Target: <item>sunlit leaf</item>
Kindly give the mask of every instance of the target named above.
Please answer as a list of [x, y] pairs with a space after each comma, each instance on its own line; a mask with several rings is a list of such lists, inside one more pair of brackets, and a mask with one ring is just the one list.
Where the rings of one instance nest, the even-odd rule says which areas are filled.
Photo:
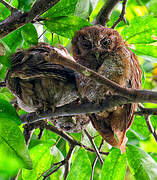
[[128, 145], [128, 147], [126, 149], [126, 153], [128, 161], [129, 166], [132, 174], [135, 176], [136, 180], [156, 180], [157, 178], [157, 173], [156, 168], [157, 170], [157, 164], [152, 158], [152, 157], [143, 150], [139, 148], [134, 146]]
[[156, 6], [157, 8], [157, 1], [156, 0], [152, 0], [148, 2], [147, 5], [148, 11], [151, 15], [153, 13], [155, 16], [157, 12]]
[[136, 137], [137, 135], [139, 139], [142, 140], [147, 139], [149, 137], [150, 133], [150, 131], [149, 131], [145, 120], [144, 117], [139, 116], [135, 116], [134, 122], [133, 123], [131, 127], [133, 133], [135, 133]]
[[6, 8], [5, 7], [1, 2], [0, 5], [0, 13], [1, 11], [0, 16], [0, 22], [7, 18], [10, 14], [10, 11]]
[[123, 30], [121, 34], [124, 39], [130, 44], [148, 44], [152, 43], [156, 41], [157, 33], [157, 27], [156, 29], [157, 23], [157, 18], [156, 18], [152, 16], [145, 16], [143, 17], [137, 17], [130, 21], [128, 26], [125, 28]]
[[18, 9], [22, 10], [26, 12], [30, 10], [32, 6], [35, 1], [36, 0], [18, 0], [19, 4]]
[[102, 0], [99, 0], [97, 4], [95, 9], [93, 11], [90, 16], [90, 22], [94, 22], [93, 21], [96, 17], [102, 7], [104, 3]]
[[57, 18], [49, 17], [48, 16], [47, 21], [44, 21], [45, 24], [50, 31], [54, 32], [59, 35], [61, 35], [68, 38], [72, 39], [72, 36], [73, 38], [75, 32], [79, 30], [83, 27], [86, 26], [90, 26], [91, 24], [85, 20], [80, 18], [76, 16], [69, 16], [67, 17], [55, 17]]
[[[43, 173], [51, 167], [52, 163], [55, 163], [60, 161], [63, 160], [63, 157], [60, 151], [54, 146], [52, 147], [53, 144], [54, 144], [53, 140], [51, 143], [46, 143], [39, 144], [33, 147], [30, 151], [30, 155], [32, 159], [33, 163], [33, 168], [32, 170], [28, 170], [24, 169], [22, 171], [22, 178], [25, 180], [33, 180], [38, 178], [40, 179], [44, 179], [41, 177], [42, 173]], [[59, 180], [62, 175], [63, 174], [62, 169], [61, 169], [51, 176], [55, 180]], [[50, 150], [51, 148], [51, 151]]]
[[135, 54], [140, 56], [145, 59], [148, 60], [155, 62], [157, 62], [157, 52], [156, 54], [157, 50], [157, 46], [156, 45], [144, 44], [135, 44], [134, 47], [134, 49], [130, 49], [134, 52], [135, 52]]
[[85, 0], [87, 1], [82, 0], [78, 0], [78, 1], [75, 11], [75, 15], [80, 17], [84, 19], [87, 19], [89, 17], [90, 13], [90, 0]]
[[19, 125], [21, 124], [20, 120], [17, 114], [15, 109], [14, 108], [8, 101], [4, 100], [3, 94], [2, 96], [0, 93], [0, 118], [5, 117], [9, 119], [9, 118], [13, 120], [11, 121], [13, 121]]
[[[10, 167], [12, 167], [13, 170], [20, 168], [25, 167], [23, 168], [31, 169], [32, 167], [32, 163], [30, 157], [28, 153], [27, 147], [26, 147], [24, 138], [21, 131], [20, 130], [15, 122], [14, 122], [7, 117], [1, 117], [1, 114], [0, 117], [0, 157], [0, 170], [4, 171], [4, 167], [5, 168], [7, 172], [13, 171], [8, 169]], [[13, 163], [14, 161], [15, 169], [13, 168]], [[6, 158], [5, 163], [3, 157]], [[4, 166], [7, 164], [8, 164], [8, 166]], [[2, 164], [3, 163], [5, 164]]]
[[54, 17], [65, 16], [74, 15], [75, 8], [78, 1], [79, 0], [60, 0], [58, 3], [49, 10], [43, 15], [44, 18], [49, 17]]
[[102, 180], [106, 180], [104, 179], [111, 180], [123, 180], [125, 175], [127, 164], [126, 158], [125, 154], [121, 154], [120, 150], [118, 149], [113, 149], [110, 154], [109, 154], [105, 160], [102, 168], [101, 179]]
[[78, 180], [86, 180], [88, 176], [89, 177], [90, 177], [92, 169], [91, 168], [91, 164], [86, 151], [85, 150], [81, 148], [78, 152], [77, 155], [74, 160], [71, 167], [70, 171], [68, 175], [67, 180], [75, 180], [73, 179]]
[[10, 49], [12, 53], [16, 51], [17, 48], [19, 48], [23, 41], [21, 33], [21, 29], [22, 28], [18, 29], [13, 32], [9, 34], [5, 37], [2, 39], [7, 45]]

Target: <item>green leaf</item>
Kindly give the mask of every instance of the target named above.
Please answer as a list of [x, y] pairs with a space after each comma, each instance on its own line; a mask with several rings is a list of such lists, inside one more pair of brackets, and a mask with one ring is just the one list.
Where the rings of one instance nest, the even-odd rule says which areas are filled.
[[[29, 155], [27, 147], [26, 147], [24, 138], [21, 131], [20, 130], [16, 123], [10, 120], [9, 118], [5, 117], [1, 117], [1, 114], [0, 116], [0, 157], [0, 171], [4, 171], [9, 172], [13, 170], [18, 169], [23, 167], [29, 169], [33, 168], [32, 167], [32, 162]], [[12, 167], [12, 169], [10, 170], [7, 168]], [[8, 164], [8, 166], [6, 166], [4, 165]], [[5, 158], [5, 162], [4, 160]], [[15, 168], [14, 166], [15, 164]]]
[[0, 5], [0, 13], [1, 11], [0, 16], [0, 22], [7, 18], [10, 14], [10, 11], [6, 8], [5, 7], [1, 2]]
[[18, 125], [22, 124], [21, 123], [17, 113], [13, 106], [8, 102], [9, 101], [4, 100], [4, 96], [0, 94], [0, 118], [5, 117], [9, 119], [9, 118], [13, 121]]
[[7, 70], [7, 67], [4, 65], [0, 64], [0, 77], [1, 79], [5, 79], [6, 74]]
[[129, 26], [128, 26], [122, 30], [121, 34], [124, 39], [130, 44], [149, 44], [155, 42], [156, 42], [157, 32], [157, 18], [156, 18], [152, 16], [146, 16], [142, 17], [140, 16], [135, 18], [129, 22]]
[[130, 49], [137, 55], [138, 55], [144, 59], [149, 60], [155, 62], [157, 62], [157, 52], [156, 54], [157, 50], [157, 46], [156, 44], [152, 45], [154, 44], [149, 45], [151, 44], [135, 44], [133, 48], [134, 49]]
[[150, 131], [149, 131], [145, 120], [144, 117], [143, 117], [136, 115], [133, 123], [131, 127], [131, 131], [141, 140], [144, 140], [148, 138], [150, 134]]
[[17, 48], [19, 48], [23, 41], [21, 33], [21, 29], [22, 28], [18, 29], [15, 31], [11, 33], [2, 39], [2, 41], [4, 41], [10, 49], [12, 53], [16, 51]]
[[125, 175], [127, 164], [126, 158], [125, 154], [121, 154], [120, 150], [118, 149], [113, 149], [110, 154], [109, 154], [105, 160], [102, 168], [101, 179], [102, 180], [123, 180]]
[[82, 148], [78, 151], [77, 155], [74, 160], [71, 167], [70, 171], [68, 175], [67, 180], [85, 180], [89, 179], [86, 177], [90, 177], [92, 171], [91, 166], [91, 164], [86, 151]]
[[22, 10], [26, 12], [30, 10], [32, 6], [35, 1], [36, 0], [18, 0], [19, 4], [18, 9]]
[[59, 35], [72, 39], [72, 36], [73, 38], [75, 32], [79, 30], [83, 27], [86, 26], [90, 26], [91, 24], [85, 20], [76, 16], [69, 16], [67, 17], [55, 17], [57, 18], [49, 17], [48, 16], [47, 21], [44, 21], [45, 24], [49, 30]]
[[78, 1], [75, 11], [75, 15], [81, 17], [79, 18], [87, 19], [89, 17], [90, 13], [90, 9], [91, 5], [90, 7], [91, 3], [90, 5], [90, 0], [85, 0], [87, 1], [82, 0], [78, 0]]
[[30, 23], [27, 24], [21, 28], [21, 31], [22, 37], [24, 41], [23, 48], [29, 48], [31, 44], [32, 45], [37, 45], [38, 43], [38, 36], [35, 26]]
[[126, 153], [128, 161], [128, 164], [130, 168], [132, 174], [135, 176], [136, 180], [156, 180], [157, 178], [157, 163], [153, 160], [151, 156], [141, 149], [137, 147], [131, 145], [127, 145], [129, 146], [126, 149]]
[[11, 66], [11, 62], [9, 57], [7, 56], [0, 56], [0, 63], [5, 65], [6, 67], [10, 67]]
[[[50, 143], [45, 143], [39, 144], [34, 147], [30, 150], [30, 155], [32, 159], [33, 163], [33, 168], [34, 169], [30, 170], [23, 169], [22, 176], [24, 180], [33, 180], [38, 178], [41, 179], [43, 178], [39, 178], [42, 174], [43, 173], [50, 168], [52, 164], [60, 161], [63, 160], [63, 157], [60, 151], [54, 146], [53, 147], [51, 146], [55, 143], [53, 141]], [[53, 180], [57, 180], [61, 178], [63, 174], [62, 169], [61, 169], [49, 177], [52, 177]], [[51, 148], [51, 152], [50, 150]]]
[[85, 0], [87, 1], [82, 0], [78, 0], [78, 2], [76, 6], [75, 13], [75, 15], [80, 17], [84, 19], [87, 19], [93, 11], [95, 8], [99, 0]]
[[152, 14], [156, 15], [156, 11], [157, 13], [156, 9], [157, 5], [157, 1], [156, 0], [152, 0], [148, 2], [147, 7], [150, 14], [154, 13]]
[[78, 1], [79, 0], [60, 0], [58, 3], [49, 10], [43, 15], [44, 18], [49, 17], [54, 17], [65, 16], [74, 15], [75, 8]]

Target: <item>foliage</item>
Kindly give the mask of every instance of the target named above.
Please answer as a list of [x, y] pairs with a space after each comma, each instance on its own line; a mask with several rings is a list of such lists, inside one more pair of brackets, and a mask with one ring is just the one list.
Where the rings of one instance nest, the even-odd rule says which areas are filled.
[[[39, 132], [37, 128], [33, 134], [28, 150], [24, 142], [24, 137], [22, 134], [23, 129], [20, 124], [20, 120], [18, 115], [10, 102], [14, 96], [5, 88], [1, 88], [0, 91], [0, 164], [0, 179], [7, 179], [16, 175], [18, 170], [22, 168], [19, 178], [26, 179], [42, 179], [40, 175], [50, 168], [52, 164], [63, 160], [67, 154], [69, 149], [69, 144], [63, 139], [60, 140], [58, 135], [44, 129], [44, 134], [40, 141], [36, 138]], [[0, 56], [0, 79], [4, 80], [7, 69], [10, 65], [9, 55], [14, 52], [19, 48], [27, 48], [38, 43], [38, 41], [47, 42], [56, 46], [60, 43], [70, 51], [70, 42], [75, 32], [85, 26], [91, 25], [104, 3], [104, 0], [62, 0], [42, 15], [44, 20], [41, 24], [35, 23], [36, 24], [29, 23], [13, 32], [2, 39], [0, 43], [4, 45], [6, 52], [6, 56]], [[123, 180], [125, 175], [127, 178], [141, 180], [153, 180], [157, 179], [157, 155], [154, 141], [152, 141], [152, 136], [148, 129], [144, 118], [140, 116], [136, 116], [134, 121], [130, 129], [127, 133], [128, 140], [126, 153], [121, 154], [119, 150], [105, 144], [101, 150], [111, 152], [107, 157], [103, 156], [104, 162], [102, 169], [99, 162], [96, 163], [95, 170], [94, 179]], [[143, 77], [143, 88], [157, 90], [157, 35], [156, 0], [129, 0], [126, 11], [126, 16], [127, 24], [121, 21], [115, 29], [120, 32], [128, 47], [138, 55], [141, 65], [145, 74]], [[75, 179], [89, 179], [92, 171], [91, 166], [95, 158], [95, 154], [88, 152], [82, 148], [76, 148], [73, 154], [71, 168], [67, 178], [68, 180]], [[10, 1], [14, 7], [26, 12], [30, 10], [35, 0], [29, 0], [25, 1], [19, 0]], [[110, 28], [119, 16], [121, 12], [121, 3], [114, 10], [107, 24]], [[10, 11], [0, 2], [0, 21], [2, 21], [10, 15]], [[69, 134], [77, 140], [90, 146], [90, 143], [86, 140], [86, 136], [79, 133], [77, 134]], [[63, 179], [64, 167], [49, 177], [51, 179]], [[93, 136], [97, 135], [95, 142], [98, 147], [101, 139], [93, 128], [89, 127], [88, 128]], [[152, 115], [151, 120], [154, 128], [157, 129], [157, 117]], [[148, 104], [144, 107], [157, 107], [157, 105]], [[19, 110], [18, 113], [26, 113]]]

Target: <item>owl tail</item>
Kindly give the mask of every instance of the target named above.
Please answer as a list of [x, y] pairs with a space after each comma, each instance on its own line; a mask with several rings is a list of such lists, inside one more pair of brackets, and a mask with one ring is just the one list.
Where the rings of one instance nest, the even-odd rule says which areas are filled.
[[95, 129], [96, 129], [106, 142], [110, 144], [111, 146], [116, 147], [120, 149], [122, 153], [125, 152], [125, 149], [127, 141], [126, 133], [128, 128], [129, 128], [133, 119], [132, 117], [130, 120], [130, 116], [127, 116], [131, 113], [128, 114], [128, 105], [124, 105], [123, 107], [116, 107], [118, 108], [114, 111], [109, 113], [108, 117], [104, 117], [103, 114], [105, 113], [101, 113], [101, 115], [95, 114], [90, 115], [90, 118], [93, 125]]

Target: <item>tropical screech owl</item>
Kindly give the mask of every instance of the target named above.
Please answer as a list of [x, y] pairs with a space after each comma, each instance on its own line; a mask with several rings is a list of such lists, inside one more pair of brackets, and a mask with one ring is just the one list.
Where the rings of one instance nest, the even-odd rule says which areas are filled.
[[[48, 57], [52, 52], [53, 48], [54, 49], [67, 56], [69, 55], [65, 48], [58, 49], [45, 43], [41, 43], [38, 45], [33, 47], [26, 50], [21, 50], [11, 55], [11, 59], [12, 65], [8, 71], [5, 79], [8, 89], [16, 96], [18, 104], [21, 108], [28, 112], [36, 112], [45, 111], [49, 109], [55, 109], [55, 107], [64, 106], [62, 105], [68, 104], [74, 101], [78, 98], [77, 93], [77, 88], [75, 76], [75, 72], [71, 70], [60, 65], [54, 64], [52, 58], [52, 62], [49, 62]], [[85, 128], [89, 121], [88, 116], [86, 119], [84, 115], [78, 115], [73, 117], [72, 116], [64, 117], [57, 117], [51, 118], [51, 122], [57, 127], [65, 131], [72, 132], [78, 132]]]
[[[85, 27], [76, 33], [72, 41], [72, 53], [74, 58], [78, 63], [87, 67], [97, 72], [101, 75], [115, 82], [123, 87], [134, 88], [138, 89], [141, 88], [141, 80], [142, 72], [137, 58], [134, 53], [125, 46], [124, 42], [118, 32], [112, 29], [104, 27], [100, 25], [94, 25], [96, 26]], [[126, 142], [125, 135], [127, 130], [130, 126], [133, 121], [134, 117], [133, 112], [136, 110], [137, 106], [136, 104], [128, 104], [116, 107], [107, 111], [102, 112], [95, 114], [91, 114], [90, 118], [94, 126], [101, 135], [107, 142], [113, 146], [121, 148]], [[111, 95], [114, 93], [106, 88], [106, 87], [92, 80], [86, 76], [79, 74], [77, 77], [78, 90], [81, 96], [91, 102], [101, 102], [102, 98], [104, 100], [106, 95]]]
[[[43, 110], [47, 110], [51, 108], [53, 109], [58, 106], [62, 106], [69, 103], [73, 101], [77, 98], [77, 89], [76, 84], [75, 75], [73, 71], [60, 65], [54, 64], [52, 60], [52, 62], [48, 62], [46, 58], [47, 58], [51, 51], [54, 47], [44, 43], [40, 43], [38, 46], [34, 46], [26, 50], [21, 50], [12, 55], [11, 58], [12, 65], [8, 71], [5, 79], [7, 86], [9, 89], [17, 98], [18, 103], [21, 108], [28, 112], [33, 112]], [[63, 49], [57, 49], [63, 53], [68, 53]]]

